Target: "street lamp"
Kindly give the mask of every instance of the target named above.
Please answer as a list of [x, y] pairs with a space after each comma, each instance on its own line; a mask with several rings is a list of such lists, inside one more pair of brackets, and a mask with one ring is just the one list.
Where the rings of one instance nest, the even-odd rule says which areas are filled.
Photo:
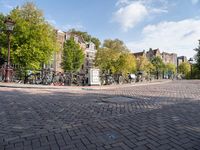
[[4, 81], [6, 82], [10, 82], [10, 78], [12, 70], [11, 66], [10, 65], [10, 35], [13, 30], [15, 22], [13, 21], [12, 20], [9, 16], [4, 22], [6, 26], [7, 35], [8, 39], [8, 52], [7, 63], [5, 71], [5, 77]]
[[188, 61], [190, 62], [191, 68], [191, 77], [189, 78], [192, 78], [192, 66], [193, 58], [190, 58]]

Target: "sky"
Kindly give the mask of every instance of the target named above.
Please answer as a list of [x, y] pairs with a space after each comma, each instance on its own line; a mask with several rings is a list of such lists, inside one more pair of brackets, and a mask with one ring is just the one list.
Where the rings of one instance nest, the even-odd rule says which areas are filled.
[[[183, 55], [189, 58], [194, 56], [196, 51], [192, 50], [198, 46], [198, 41], [200, 38], [200, 0], [30, 0], [34, 2], [38, 8], [42, 10], [47, 21], [58, 29], [65, 31], [74, 28], [78, 30], [85, 31], [101, 40], [101, 42], [106, 39], [115, 39], [117, 38], [123, 41], [132, 52], [138, 52], [140, 51], [159, 48], [161, 52], [166, 51], [164, 52], [176, 53], [180, 56]], [[23, 4], [29, 0], [0, 0], [0, 12], [7, 14], [15, 7]]]

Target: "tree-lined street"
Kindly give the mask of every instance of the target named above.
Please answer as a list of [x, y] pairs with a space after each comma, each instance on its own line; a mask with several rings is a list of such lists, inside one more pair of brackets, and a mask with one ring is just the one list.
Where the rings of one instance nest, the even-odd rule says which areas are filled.
[[131, 87], [125, 87], [113, 89], [99, 90], [89, 90], [80, 88], [76, 90], [56, 89], [28, 89], [0, 88], [0, 92], [1, 96], [0, 101], [0, 150], [6, 150], [14, 149], [25, 150], [34, 149], [38, 150], [53, 149], [51, 150], [62, 149], [122, 149], [126, 150], [131, 149], [156, 149], [171, 149], [185, 150], [192, 149], [200, 149], [200, 97], [200, 81], [171, 81], [173, 82], [153, 85], [147, 85]]
[[186, 0], [171, 2], [167, 0], [124, 0], [92, 1], [88, 3], [79, 0], [67, 1], [44, 1], [34, 0], [33, 2], [21, 0], [0, 0], [0, 150], [200, 150], [200, 79], [200, 42], [199, 37], [200, 33], [199, 0]]

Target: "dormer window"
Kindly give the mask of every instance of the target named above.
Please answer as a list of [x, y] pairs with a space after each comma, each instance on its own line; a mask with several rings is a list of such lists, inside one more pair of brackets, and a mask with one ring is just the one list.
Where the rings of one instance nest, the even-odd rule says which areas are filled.
[[86, 48], [90, 48], [90, 44], [86, 44]]

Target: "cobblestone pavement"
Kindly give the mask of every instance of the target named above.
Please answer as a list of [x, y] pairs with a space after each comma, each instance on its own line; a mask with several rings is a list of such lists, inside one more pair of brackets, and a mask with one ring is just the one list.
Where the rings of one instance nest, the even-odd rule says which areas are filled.
[[105, 150], [109, 149], [118, 150], [147, 150], [200, 150], [200, 81], [174, 81], [170, 83], [151, 85], [147, 85], [131, 87], [101, 90], [80, 90], [72, 91], [61, 89], [28, 89], [0, 88], [0, 150], [82, 150], [86, 149], [93, 150]]

